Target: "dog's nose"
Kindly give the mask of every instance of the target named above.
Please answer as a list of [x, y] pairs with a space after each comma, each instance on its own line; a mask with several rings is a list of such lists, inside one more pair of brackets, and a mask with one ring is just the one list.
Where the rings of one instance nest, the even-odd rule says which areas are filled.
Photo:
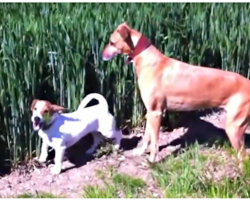
[[40, 118], [36, 116], [34, 119], [35, 122], [39, 123], [41, 120]]

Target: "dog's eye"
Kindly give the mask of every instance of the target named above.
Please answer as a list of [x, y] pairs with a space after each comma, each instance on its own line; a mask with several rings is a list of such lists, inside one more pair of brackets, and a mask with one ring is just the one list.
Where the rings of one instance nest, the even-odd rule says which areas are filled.
[[34, 109], [35, 110], [37, 110], [36, 106]]
[[112, 47], [114, 44], [114, 42], [110, 41], [109, 40], [109, 43]]

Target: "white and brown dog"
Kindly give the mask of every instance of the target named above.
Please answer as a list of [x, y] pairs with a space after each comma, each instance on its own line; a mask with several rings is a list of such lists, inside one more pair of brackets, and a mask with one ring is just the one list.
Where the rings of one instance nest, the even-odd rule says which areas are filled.
[[[31, 120], [33, 124], [33, 130], [38, 131], [38, 135], [42, 138], [41, 154], [39, 158], [39, 162], [45, 162], [48, 155], [48, 146], [54, 148], [55, 152], [55, 164], [51, 171], [52, 174], [60, 174], [62, 167], [62, 162], [64, 155], [66, 149], [73, 145], [83, 137], [90, 133], [93, 134], [94, 141], [92, 147], [85, 152], [91, 155], [103, 139], [99, 133], [108, 138], [115, 138], [115, 149], [119, 149], [122, 136], [121, 132], [117, 130], [114, 116], [109, 113], [107, 101], [101, 94], [93, 93], [88, 95], [84, 98], [76, 111], [69, 113], [61, 113], [64, 111], [64, 107], [52, 104], [49, 101], [34, 99], [31, 106], [32, 115]], [[100, 104], [85, 108], [85, 106], [93, 99], [97, 99]]]

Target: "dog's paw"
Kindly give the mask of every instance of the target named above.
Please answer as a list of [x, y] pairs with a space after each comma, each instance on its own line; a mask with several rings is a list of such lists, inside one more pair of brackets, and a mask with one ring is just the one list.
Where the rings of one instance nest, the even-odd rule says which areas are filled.
[[115, 144], [114, 147], [115, 150], [119, 150], [120, 148], [120, 144]]
[[47, 161], [47, 158], [45, 157], [41, 157], [37, 160], [41, 163], [43, 163]]
[[145, 150], [144, 148], [137, 148], [133, 150], [132, 153], [133, 156], [142, 156], [144, 154]]
[[155, 163], [157, 161], [155, 160], [159, 158], [155, 155], [150, 154], [149, 159], [150, 164], [151, 163]]
[[39, 162], [39, 158], [37, 157], [32, 158], [35, 159], [33, 160]]
[[61, 172], [61, 167], [53, 166], [51, 169], [51, 174], [56, 175], [60, 174]]

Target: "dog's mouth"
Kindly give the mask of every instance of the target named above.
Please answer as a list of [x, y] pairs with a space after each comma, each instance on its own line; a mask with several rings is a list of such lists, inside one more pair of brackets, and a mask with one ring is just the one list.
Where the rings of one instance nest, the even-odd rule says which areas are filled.
[[34, 130], [38, 130], [43, 128], [44, 124], [43, 122], [38, 122], [34, 121], [33, 124], [33, 128]]

